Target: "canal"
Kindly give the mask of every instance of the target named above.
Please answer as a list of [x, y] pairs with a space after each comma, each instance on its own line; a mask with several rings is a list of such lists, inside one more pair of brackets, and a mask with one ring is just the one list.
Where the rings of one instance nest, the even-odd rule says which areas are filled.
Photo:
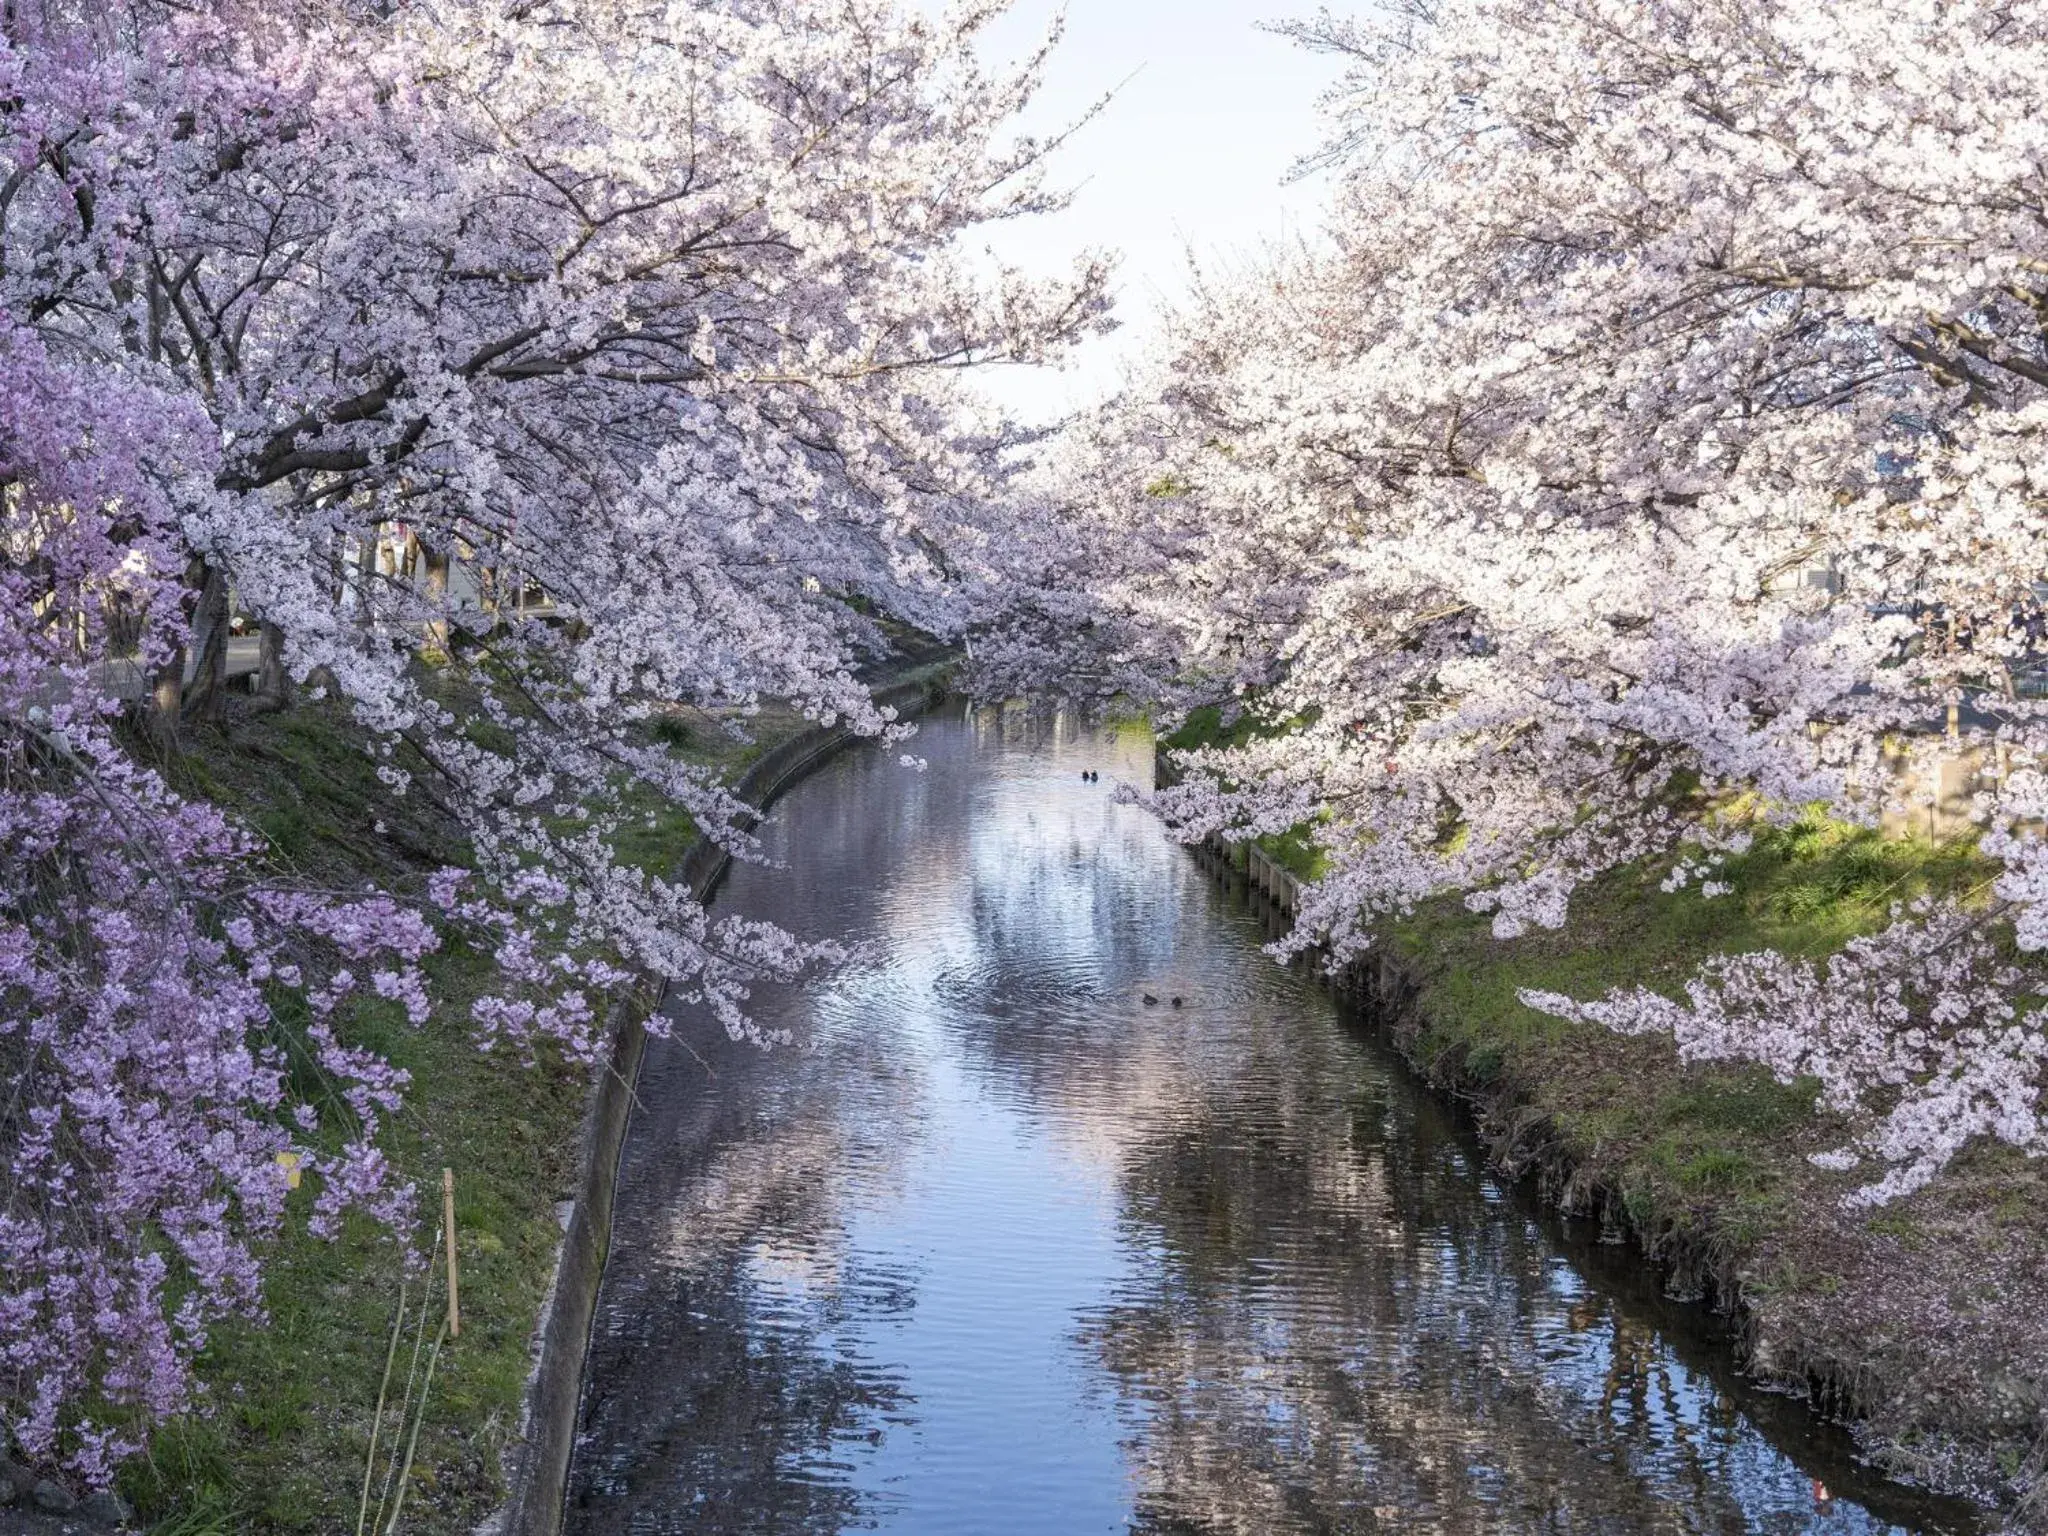
[[917, 1536], [1078, 1536], [1083, 1533], [1970, 1531], [1967, 1513], [1859, 1469], [1844, 1433], [1739, 1378], [1712, 1317], [1659, 1296], [1629, 1252], [1557, 1223], [1487, 1172], [1475, 1141], [1313, 980], [1262, 955], [1261, 920], [1112, 788], [1151, 780], [1150, 736], [1007, 711], [953, 709], [931, 718], [911, 745], [924, 771], [874, 749], [844, 753], [780, 802], [763, 834], [779, 865], [736, 869], [717, 908], [857, 946], [824, 980], [758, 988], [752, 1015], [787, 1043], [763, 1052], [685, 1008], [648, 1054], [624, 1165], [572, 1476], [570, 1532], [770, 1536], [871, 1530]]

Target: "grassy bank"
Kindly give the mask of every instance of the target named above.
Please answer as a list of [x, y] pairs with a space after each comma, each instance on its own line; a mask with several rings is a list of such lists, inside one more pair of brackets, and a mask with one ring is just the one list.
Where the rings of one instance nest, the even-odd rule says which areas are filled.
[[[501, 1497], [500, 1455], [518, 1426], [530, 1341], [561, 1238], [557, 1204], [571, 1195], [588, 1076], [554, 1056], [526, 1066], [507, 1052], [481, 1054], [470, 1041], [466, 1004], [492, 982], [490, 958], [453, 943], [429, 961], [437, 1012], [424, 1028], [410, 1028], [395, 1005], [362, 1005], [344, 1023], [347, 1038], [374, 1045], [413, 1075], [406, 1106], [386, 1141], [395, 1165], [427, 1194], [429, 1231], [442, 1167], [455, 1170], [463, 1332], [440, 1353], [406, 1490], [403, 1532], [467, 1532]], [[210, 1409], [162, 1428], [146, 1456], [124, 1470], [121, 1489], [165, 1533], [355, 1531], [368, 1442], [403, 1275], [395, 1245], [369, 1222], [354, 1219], [333, 1243], [306, 1234], [301, 1209], [268, 1263], [268, 1324], [219, 1328], [199, 1365]], [[320, 885], [405, 887], [438, 866], [464, 863], [463, 844], [417, 795], [395, 799], [379, 781], [363, 738], [336, 709], [312, 706], [196, 734], [170, 772], [181, 789], [234, 810], [267, 839], [278, 869]], [[770, 710], [752, 723], [752, 742], [736, 741], [709, 722], [664, 721], [657, 734], [675, 751], [735, 779], [755, 757], [808, 724], [791, 712]], [[647, 868], [672, 873], [695, 834], [686, 816], [652, 804], [624, 853]], [[412, 1279], [409, 1295], [416, 1308], [431, 1277]], [[438, 1291], [429, 1311], [428, 1339], [440, 1317]], [[401, 1348], [395, 1402], [410, 1355]]]
[[[1575, 895], [1566, 928], [1498, 942], [1487, 918], [1448, 898], [1427, 905], [1382, 936], [1389, 977], [1379, 1009], [1394, 1042], [1428, 1080], [1472, 1105], [1500, 1163], [1539, 1179], [1556, 1201], [1630, 1231], [1679, 1292], [1705, 1294], [1727, 1309], [1756, 1368], [1861, 1421], [1868, 1448], [1899, 1473], [1970, 1488], [2022, 1508], [2022, 1528], [2048, 1527], [2040, 1489], [2048, 1413], [2048, 1166], [2000, 1145], [1977, 1145], [1921, 1193], [1874, 1210], [1844, 1211], [1840, 1197], [1868, 1176], [1823, 1172], [1807, 1156], [1842, 1145], [1845, 1128], [1815, 1109], [1815, 1083], [1780, 1084], [1761, 1068], [1681, 1063], [1667, 1038], [1630, 1038], [1537, 1012], [1516, 1000], [1524, 988], [1590, 998], [1637, 984], [1673, 994], [1710, 955], [1770, 950], [1818, 958], [1886, 924], [1893, 905], [1921, 895], [1978, 897], [1990, 872], [1969, 844], [1898, 840], [1814, 818], [1760, 835], [1751, 850], [1716, 873], [1729, 895], [1660, 890], [1669, 861], [1618, 869]], [[1261, 728], [1207, 711], [1194, 715], [1168, 746], [1230, 745]], [[1321, 873], [1320, 856], [1300, 829], [1259, 843], [1275, 861], [1305, 880]]]
[[1734, 889], [1717, 899], [1658, 889], [1666, 866], [1622, 868], [1577, 895], [1565, 929], [1496, 942], [1487, 919], [1447, 900], [1423, 909], [1389, 935], [1389, 950], [1416, 991], [1391, 1022], [1398, 1044], [1426, 1075], [1473, 1102], [1502, 1162], [1536, 1172], [1567, 1207], [1597, 1211], [1630, 1228], [1681, 1290], [1704, 1290], [1739, 1317], [1754, 1364], [1771, 1375], [1814, 1392], [1821, 1405], [1863, 1417], [1872, 1449], [1903, 1473], [2001, 1490], [2008, 1501], [2038, 1461], [2048, 1362], [2048, 1168], [1998, 1144], [1976, 1146], [1922, 1193], [1873, 1210], [1844, 1211], [1840, 1198], [1863, 1179], [1814, 1168], [1807, 1156], [1842, 1144], [1845, 1128], [1814, 1108], [1814, 1083], [1779, 1084], [1760, 1068], [1680, 1063], [1668, 1039], [1623, 1037], [1539, 1013], [1516, 1001], [1524, 987], [1588, 998], [1631, 984], [1674, 993], [1707, 956], [1770, 949], [1818, 958], [1885, 924], [1893, 904], [1922, 894], [1969, 896], [1988, 873], [1969, 845], [1888, 840], [1816, 818], [1766, 835], [1718, 876]]

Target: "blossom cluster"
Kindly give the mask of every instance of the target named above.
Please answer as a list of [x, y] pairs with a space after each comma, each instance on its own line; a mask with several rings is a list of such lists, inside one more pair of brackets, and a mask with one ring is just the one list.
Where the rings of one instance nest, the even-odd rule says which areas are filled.
[[[1110, 410], [1077, 426], [1039, 488], [1060, 522], [1011, 567], [1010, 608], [977, 645], [997, 678], [1064, 664], [1170, 709], [1213, 702], [1252, 712], [1263, 728], [1235, 745], [1182, 754], [1183, 781], [1157, 800], [1185, 836], [1311, 828], [1330, 872], [1304, 895], [1298, 945], [1326, 941], [1341, 958], [1421, 899], [1459, 894], [1504, 938], [1565, 923], [1576, 887], [1622, 862], [1670, 857], [1705, 835], [1698, 808], [1737, 794], [1783, 818], [1812, 805], [1865, 825], [1977, 764], [1970, 809], [2006, 874], [1995, 889], [2022, 947], [2048, 944], [2043, 654], [2048, 548], [2041, 447], [2048, 416], [2048, 231], [2037, 216], [2048, 124], [2031, 106], [2048, 76], [2048, 7], [2037, 0], [1673, 0], [1411, 0], [1290, 29], [1346, 63], [1325, 162], [1336, 170], [1326, 232], [1199, 290], [1159, 353]], [[2040, 1078], [2036, 1014], [1977, 1031], [1941, 990], [1900, 992], [1883, 968], [1839, 967], [1776, 1001], [1773, 1026], [1812, 1042], [1895, 1028], [1906, 995], [1966, 1062], [1880, 1052], [1857, 1063], [1917, 1061], [1916, 1114], [1990, 1123], [1936, 1083], [1982, 1080], [2011, 1139], [2037, 1150]], [[1878, 1141], [1914, 1182], [1954, 1131], [1904, 1132], [1895, 1115]], [[1719, 894], [1710, 848], [1681, 872]]]
[[2037, 1111], [2037, 1085], [2048, 1054], [2048, 1038], [2017, 1000], [2030, 989], [2024, 973], [2001, 960], [1980, 916], [1950, 904], [1902, 913], [1882, 933], [1852, 940], [1823, 964], [1769, 952], [1716, 957], [1687, 986], [1685, 1004], [1640, 987], [1587, 1003], [1539, 990], [1520, 993], [1523, 1004], [1565, 1018], [1593, 1022], [1624, 1034], [1669, 1033], [1686, 1061], [1749, 1061], [1767, 1066], [1780, 1081], [1818, 1080], [1822, 1105], [1858, 1126], [1856, 1144], [1812, 1155], [1817, 1166], [1845, 1172], [1875, 1156], [1884, 1172], [1849, 1196], [1851, 1205], [1880, 1204], [1925, 1186], [1972, 1137], [1991, 1136], [2036, 1155], [2048, 1151], [2048, 1130]]
[[[390, 1180], [376, 1134], [406, 1083], [403, 1071], [340, 1037], [335, 1013], [357, 996], [383, 996], [424, 1014], [419, 960], [439, 942], [420, 912], [384, 897], [299, 892], [263, 882], [250, 838], [209, 807], [178, 800], [112, 738], [103, 721], [44, 728], [16, 717], [0, 735], [0, 1047], [9, 1092], [0, 1119], [7, 1195], [0, 1211], [0, 1384], [14, 1441], [32, 1458], [63, 1458], [95, 1481], [134, 1446], [132, 1408], [160, 1416], [191, 1405], [188, 1363], [220, 1316], [261, 1308], [259, 1245], [279, 1227], [294, 1171], [320, 1185], [308, 1218], [316, 1231], [330, 1231], [344, 1209], [363, 1208], [400, 1230], [409, 1222], [410, 1191]], [[287, 1088], [294, 1075], [316, 1074], [329, 1101], [323, 1111]], [[297, 1026], [278, 1015], [277, 993], [295, 988], [307, 1006]], [[111, 1421], [77, 1414], [87, 1400], [116, 1411]]]
[[[967, 5], [936, 18], [890, 0], [357, 5], [336, 0], [33, 0], [0, 8], [0, 1064], [0, 1426], [29, 1454], [100, 1481], [146, 1421], [190, 1401], [189, 1363], [213, 1318], [260, 1305], [262, 1243], [284, 1217], [288, 1167], [312, 1174], [316, 1228], [357, 1206], [403, 1227], [408, 1196], [376, 1149], [404, 1076], [349, 1040], [348, 1010], [373, 997], [420, 1022], [435, 1010], [418, 963], [450, 924], [497, 959], [500, 983], [467, 1020], [483, 1045], [597, 1056], [606, 996], [639, 971], [704, 997], [738, 1030], [750, 977], [797, 968], [820, 953], [762, 925], [712, 924], [689, 890], [621, 862], [618, 836], [656, 795], [744, 854], [732, 793], [649, 738], [648, 714], [683, 706], [738, 729], [764, 696], [875, 735], [896, 730], [856, 676], [892, 619], [957, 632], [987, 560], [1010, 429], [976, 408], [959, 375], [989, 361], [1046, 359], [1105, 321], [1103, 260], [1040, 280], [961, 254], [975, 227], [1056, 207], [1038, 142], [1010, 130], [1042, 60], [991, 73], [977, 43], [999, 6]], [[391, 793], [423, 797], [461, 833], [470, 866], [413, 891], [326, 892], [283, 884], [244, 831], [170, 791], [132, 743], [165, 751], [225, 714], [229, 625], [237, 611], [262, 635], [257, 708], [323, 695], [353, 712]], [[421, 557], [418, 571], [378, 560], [396, 536]]]

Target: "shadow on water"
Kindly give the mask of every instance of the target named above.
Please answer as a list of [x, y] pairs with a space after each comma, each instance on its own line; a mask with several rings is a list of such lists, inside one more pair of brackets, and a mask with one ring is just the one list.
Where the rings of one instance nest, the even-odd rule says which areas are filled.
[[1853, 1464], [1846, 1435], [1738, 1378], [1713, 1317], [1664, 1299], [1627, 1258], [1579, 1239], [1486, 1171], [1472, 1137], [1313, 982], [1260, 954], [1262, 915], [1221, 889], [1138, 808], [1113, 803], [1112, 780], [1150, 783], [1149, 737], [1015, 712], [954, 710], [924, 726], [919, 774], [879, 752], [845, 755], [779, 805], [765, 833], [782, 867], [736, 871], [720, 905], [863, 946], [839, 973], [803, 986], [761, 985], [754, 1014], [800, 1043], [764, 1055], [684, 1008], [649, 1054], [625, 1162], [572, 1483], [569, 1529], [579, 1533], [1033, 1533], [1973, 1531], [1969, 1510], [1886, 1482]]

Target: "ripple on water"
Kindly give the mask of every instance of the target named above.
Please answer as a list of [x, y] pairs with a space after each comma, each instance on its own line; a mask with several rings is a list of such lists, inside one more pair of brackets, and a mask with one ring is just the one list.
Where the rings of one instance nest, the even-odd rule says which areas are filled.
[[930, 989], [937, 1003], [955, 1015], [978, 1013], [1001, 1017], [1022, 1009], [1062, 1013], [1095, 1007], [1106, 1000], [1104, 974], [1094, 956], [1025, 957], [999, 954], [947, 966], [933, 978]]

